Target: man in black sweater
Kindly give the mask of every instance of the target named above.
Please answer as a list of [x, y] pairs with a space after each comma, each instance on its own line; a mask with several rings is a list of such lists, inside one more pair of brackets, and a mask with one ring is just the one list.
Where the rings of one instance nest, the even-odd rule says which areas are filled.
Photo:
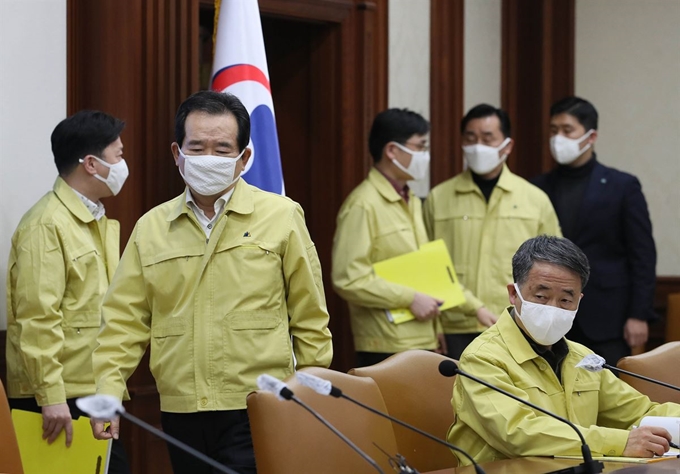
[[591, 276], [586, 297], [582, 299], [575, 323], [567, 338], [582, 343], [604, 357], [609, 364], [615, 365], [620, 358], [630, 354], [630, 348], [645, 344], [648, 337], [648, 322], [658, 317], [653, 310], [656, 254], [647, 204], [638, 179], [634, 176], [603, 165], [597, 161], [594, 146], [598, 136], [598, 113], [591, 103], [581, 98], [570, 97], [553, 104], [550, 113], [551, 140], [549, 149], [559, 165], [550, 172], [534, 179], [533, 183], [548, 194], [557, 213], [564, 236], [570, 239], [584, 251], [591, 263]]

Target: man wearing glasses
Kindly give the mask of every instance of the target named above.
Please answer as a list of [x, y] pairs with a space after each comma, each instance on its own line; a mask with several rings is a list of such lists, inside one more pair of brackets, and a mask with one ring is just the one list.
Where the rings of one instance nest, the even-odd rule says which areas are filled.
[[[395, 353], [411, 349], [435, 350], [439, 347], [438, 336], [441, 332], [438, 316], [440, 301], [401, 285], [391, 283], [375, 275], [372, 267], [374, 263], [414, 251], [428, 241], [422, 218], [421, 202], [408, 187], [407, 181], [424, 178], [429, 169], [429, 149], [427, 143], [430, 125], [420, 114], [404, 109], [387, 109], [376, 116], [369, 137], [369, 149], [375, 163], [368, 176], [346, 199], [339, 213], [333, 247], [332, 278], [334, 287], [338, 294], [348, 302], [358, 367], [376, 364]], [[398, 325], [389, 321], [387, 310], [408, 307], [416, 318]]]

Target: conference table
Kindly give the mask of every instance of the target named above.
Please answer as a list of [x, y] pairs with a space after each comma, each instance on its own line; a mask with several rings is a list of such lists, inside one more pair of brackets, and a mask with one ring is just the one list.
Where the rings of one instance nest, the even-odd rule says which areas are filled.
[[[542, 474], [578, 465], [580, 460], [556, 459], [544, 457], [526, 457], [496, 461], [480, 464], [487, 474]], [[617, 472], [623, 474], [650, 474], [654, 473], [667, 474], [672, 472], [680, 473], [680, 458], [673, 458], [645, 464], [614, 462], [604, 462], [604, 473]], [[471, 466], [434, 470], [425, 474], [475, 474], [475, 469]]]

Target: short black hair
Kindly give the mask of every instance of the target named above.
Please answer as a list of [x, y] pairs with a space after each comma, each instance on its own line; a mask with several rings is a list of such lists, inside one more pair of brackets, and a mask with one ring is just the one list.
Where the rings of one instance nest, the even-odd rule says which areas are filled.
[[552, 117], [564, 113], [571, 115], [576, 118], [586, 131], [598, 129], [598, 113], [594, 106], [588, 101], [579, 97], [571, 96], [560, 100], [553, 104], [550, 109], [550, 116]]
[[93, 110], [82, 110], [64, 119], [56, 126], [51, 135], [51, 143], [55, 164], [60, 176], [67, 177], [78, 165], [80, 160], [89, 155], [94, 155], [100, 158], [104, 150], [119, 138], [125, 126], [124, 122], [104, 112]]
[[186, 135], [185, 124], [188, 115], [192, 112], [201, 112], [213, 115], [232, 114], [236, 120], [238, 129], [237, 136], [237, 144], [240, 152], [244, 150], [250, 141], [250, 117], [247, 110], [240, 100], [234, 95], [230, 93], [204, 90], [195, 93], [186, 99], [178, 108], [175, 118], [175, 137], [176, 141], [181, 148]]
[[554, 236], [540, 235], [524, 242], [514, 254], [512, 261], [513, 280], [519, 285], [523, 285], [527, 280], [529, 273], [535, 262], [543, 262], [564, 267], [580, 276], [581, 284], [581, 290], [586, 287], [590, 274], [590, 265], [587, 257], [581, 249], [568, 239]]
[[468, 111], [461, 121], [461, 126], [460, 130], [461, 134], [465, 132], [467, 125], [471, 120], [481, 118], [492, 116], [497, 116], [500, 122], [501, 131], [505, 138], [510, 137], [511, 129], [510, 119], [507, 113], [502, 109], [494, 107], [488, 104], [479, 104]]
[[384, 147], [391, 142], [396, 142], [403, 145], [412, 135], [424, 135], [430, 132], [430, 123], [421, 115], [407, 109], [391, 108], [380, 113], [375, 117], [370, 131], [369, 140], [369, 150], [376, 164], [381, 160]]

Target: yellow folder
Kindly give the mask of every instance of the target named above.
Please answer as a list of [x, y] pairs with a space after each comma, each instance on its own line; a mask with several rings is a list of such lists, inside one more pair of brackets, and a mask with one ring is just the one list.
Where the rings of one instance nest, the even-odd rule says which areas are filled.
[[[443, 240], [439, 239], [421, 246], [419, 250], [402, 255], [376, 263], [372, 266], [376, 275], [388, 281], [399, 284], [444, 301], [440, 309], [444, 310], [452, 308], [465, 302], [465, 298], [461, 287], [458, 281], [449, 253]], [[408, 308], [386, 310], [388, 319], [394, 323], [399, 324], [415, 318]]]
[[108, 462], [110, 451], [111, 441], [96, 440], [92, 434], [89, 418], [83, 417], [73, 421], [73, 440], [71, 446], [67, 448], [65, 444], [65, 434], [63, 430], [51, 445], [42, 439], [42, 414], [14, 409], [11, 414], [19, 446], [20, 453], [25, 474], [43, 474], [48, 472], [52, 474], [106, 474], [108, 469]]

